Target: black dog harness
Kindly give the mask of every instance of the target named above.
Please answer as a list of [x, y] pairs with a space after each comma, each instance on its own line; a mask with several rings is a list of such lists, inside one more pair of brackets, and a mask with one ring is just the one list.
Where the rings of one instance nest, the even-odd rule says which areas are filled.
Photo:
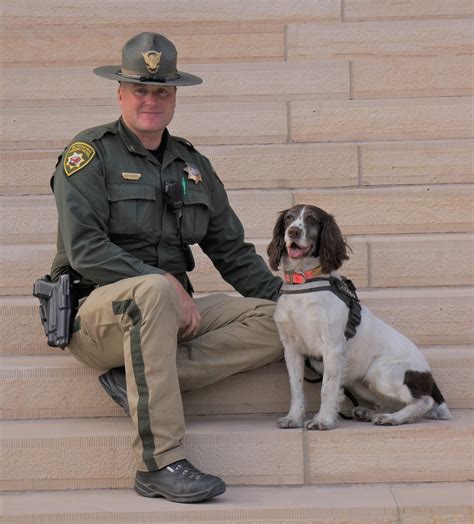
[[[331, 276], [327, 278], [323, 277], [306, 278], [306, 275], [302, 273], [285, 273], [285, 283], [281, 289], [281, 294], [297, 294], [324, 291], [331, 291], [349, 307], [349, 315], [344, 334], [347, 340], [351, 339], [356, 334], [356, 330], [361, 321], [361, 307], [359, 299], [356, 292], [356, 289], [352, 281], [344, 277], [338, 278]], [[321, 285], [321, 283], [327, 283], [327, 285]]]

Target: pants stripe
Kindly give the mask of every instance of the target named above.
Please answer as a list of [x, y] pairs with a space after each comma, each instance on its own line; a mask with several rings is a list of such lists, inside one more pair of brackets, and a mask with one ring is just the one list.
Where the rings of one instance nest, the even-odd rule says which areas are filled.
[[132, 299], [118, 302], [113, 302], [113, 310], [115, 315], [122, 315], [126, 314], [130, 318], [132, 326], [130, 330], [130, 346], [133, 371], [138, 393], [137, 413], [138, 425], [138, 432], [142, 442], [143, 454], [143, 461], [149, 471], [157, 470], [158, 466], [153, 456], [155, 451], [155, 446], [154, 437], [151, 428], [149, 409], [149, 391], [146, 381], [143, 356], [142, 352], [140, 331], [142, 322], [142, 318], [140, 310]]

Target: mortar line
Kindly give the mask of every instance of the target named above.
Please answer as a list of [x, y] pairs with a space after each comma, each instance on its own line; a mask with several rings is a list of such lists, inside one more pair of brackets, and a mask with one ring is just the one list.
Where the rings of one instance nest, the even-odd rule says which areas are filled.
[[309, 449], [309, 442], [308, 431], [303, 428], [302, 431], [303, 458], [304, 485], [311, 485], [311, 474], [310, 469], [311, 465]]
[[395, 491], [394, 492], [393, 486], [389, 484], [388, 486], [393, 499], [396, 505], [397, 511], [397, 522], [398, 524], [402, 524], [402, 508], [400, 504], [400, 502]]

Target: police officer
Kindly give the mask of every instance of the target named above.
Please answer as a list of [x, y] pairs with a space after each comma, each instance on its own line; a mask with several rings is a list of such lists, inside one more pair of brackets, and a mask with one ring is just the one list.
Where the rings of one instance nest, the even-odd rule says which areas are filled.
[[[225, 491], [225, 483], [218, 477], [200, 472], [187, 459], [183, 444], [184, 422], [181, 392], [209, 385], [232, 374], [253, 369], [278, 360], [283, 352], [272, 318], [282, 280], [273, 276], [252, 245], [245, 242], [243, 227], [229, 204], [225, 190], [209, 161], [186, 140], [170, 135], [167, 128], [174, 115], [177, 86], [198, 85], [202, 79], [176, 69], [177, 54], [175, 46], [162, 35], [146, 32], [133, 37], [124, 45], [121, 66], [104, 66], [93, 70], [98, 75], [119, 82], [118, 97], [121, 113], [119, 120], [83, 131], [74, 138], [60, 159], [52, 179], [59, 220], [57, 251], [51, 274], [56, 277], [69, 265], [82, 276], [82, 283], [95, 285], [95, 290], [81, 303], [68, 349], [76, 359], [89, 366], [105, 370], [125, 366], [126, 380], [121, 383], [119, 370], [114, 369], [101, 377], [109, 393], [130, 411], [135, 431], [133, 449], [137, 464], [135, 489], [141, 496], [154, 497], [161, 496], [176, 502], [196, 502], [212, 498]], [[230, 297], [222, 294], [192, 299], [192, 287], [187, 275], [194, 267], [190, 244], [199, 244], [221, 274], [243, 297]]]

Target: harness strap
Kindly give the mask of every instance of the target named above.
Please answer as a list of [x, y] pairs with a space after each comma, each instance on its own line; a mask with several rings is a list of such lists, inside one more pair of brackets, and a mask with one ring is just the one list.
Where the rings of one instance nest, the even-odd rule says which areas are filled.
[[[304, 284], [294, 285], [284, 284], [281, 289], [282, 294], [298, 294], [312, 292], [327, 291], [331, 291], [343, 301], [349, 309], [349, 314], [344, 334], [347, 340], [355, 336], [357, 327], [361, 321], [361, 307], [359, 299], [356, 292], [356, 289], [352, 281], [344, 277], [338, 278], [332, 276], [328, 278], [322, 277], [317, 277], [312, 279], [306, 280]], [[330, 283], [324, 287], [318, 284], [324, 281]]]

